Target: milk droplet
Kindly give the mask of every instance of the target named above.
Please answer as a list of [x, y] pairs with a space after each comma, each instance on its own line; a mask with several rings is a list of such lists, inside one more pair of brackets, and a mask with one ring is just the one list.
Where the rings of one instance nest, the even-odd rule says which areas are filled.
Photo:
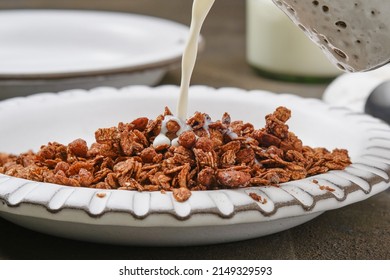
[[179, 145], [179, 141], [178, 143], [179, 138], [177, 138], [179, 137], [175, 138], [171, 141], [171, 145], [175, 147], [178, 147]]
[[164, 134], [160, 134], [154, 139], [153, 143], [153, 147], [155, 148], [161, 145], [170, 145], [171, 143], [170, 139], [165, 135]]
[[233, 140], [238, 138], [238, 135], [234, 132], [230, 130], [229, 129], [226, 133], [226, 135], [230, 137], [230, 139], [232, 139]]

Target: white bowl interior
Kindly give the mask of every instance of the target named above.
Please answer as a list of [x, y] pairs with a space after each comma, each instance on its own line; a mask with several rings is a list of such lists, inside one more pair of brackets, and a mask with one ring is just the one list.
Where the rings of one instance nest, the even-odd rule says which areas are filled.
[[[164, 106], [168, 106], [175, 112], [178, 89], [175, 85], [156, 88], [142, 87], [135, 87], [119, 90], [108, 88], [96, 89], [90, 92], [75, 90], [56, 95], [52, 94], [43, 94], [25, 98], [11, 99], [0, 104], [0, 151], [10, 153], [21, 153], [31, 149], [35, 151], [42, 145], [53, 141], [67, 144], [77, 138], [84, 138], [90, 145], [94, 140], [94, 133], [97, 128], [115, 126], [120, 122], [129, 122], [138, 117], [144, 116], [154, 118], [163, 112]], [[217, 90], [205, 87], [192, 87], [190, 93], [189, 115], [196, 111], [206, 112], [215, 120], [221, 117], [224, 112], [229, 112], [233, 120], [242, 120], [253, 123], [256, 128], [263, 128], [265, 123], [264, 118], [266, 114], [272, 113], [277, 106], [286, 106], [292, 110], [292, 117], [288, 122], [291, 131], [303, 140], [304, 144], [315, 147], [338, 148], [347, 148], [352, 156], [359, 152], [365, 140], [359, 127], [356, 123], [349, 123], [336, 115], [329, 114], [328, 107], [318, 100], [306, 100], [289, 95], [277, 95], [265, 92], [247, 92], [242, 90], [227, 88]]]

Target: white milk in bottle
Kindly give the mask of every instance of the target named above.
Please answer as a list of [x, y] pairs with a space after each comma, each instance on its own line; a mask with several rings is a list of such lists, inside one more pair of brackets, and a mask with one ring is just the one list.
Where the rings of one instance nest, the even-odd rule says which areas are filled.
[[342, 72], [328, 60], [319, 47], [314, 44], [271, 0], [247, 0], [246, 4], [247, 28], [247, 59], [249, 64], [261, 74], [272, 78], [305, 82], [326, 82], [333, 78]]

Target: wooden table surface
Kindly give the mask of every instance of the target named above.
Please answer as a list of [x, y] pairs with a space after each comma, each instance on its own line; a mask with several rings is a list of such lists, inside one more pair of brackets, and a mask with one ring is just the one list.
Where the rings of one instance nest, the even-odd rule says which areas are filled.
[[[207, 246], [175, 248], [150, 248], [103, 245], [69, 240], [46, 235], [27, 230], [0, 218], [0, 259], [390, 259], [390, 189], [364, 201], [336, 210], [328, 211], [310, 222], [283, 232], [256, 239], [226, 244]], [[305, 97], [320, 98], [326, 86], [279, 82], [263, 78], [255, 74], [245, 60], [245, 0], [218, 0], [205, 23], [202, 33], [206, 41], [206, 47], [198, 61], [193, 75], [192, 84], [201, 84], [216, 87], [237, 87], [247, 89], [262, 89], [271, 91], [292, 93]], [[121, 0], [109, 1], [97, 0], [69, 1], [37, 0], [1, 0], [0, 9], [27, 8], [56, 8], [106, 10], [139, 13], [170, 19], [189, 25], [192, 0], [145, 0], [139, 1]], [[170, 70], [161, 83], [166, 84], [180, 84], [180, 68]]]

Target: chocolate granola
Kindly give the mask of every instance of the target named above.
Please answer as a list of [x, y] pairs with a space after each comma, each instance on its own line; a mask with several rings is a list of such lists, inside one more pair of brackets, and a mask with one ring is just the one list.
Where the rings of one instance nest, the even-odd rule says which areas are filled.
[[17, 155], [0, 153], [0, 173], [30, 180], [79, 187], [126, 190], [149, 191], [172, 191], [176, 201], [185, 201], [190, 197], [191, 191], [225, 189], [264, 185], [276, 185], [293, 180], [297, 180], [332, 170], [342, 170], [351, 163], [347, 150], [343, 149], [328, 150], [324, 148], [315, 148], [304, 146], [299, 138], [290, 131], [286, 123], [292, 114], [286, 107], [278, 107], [273, 113], [266, 116], [266, 127], [256, 130], [252, 124], [241, 121], [231, 121], [229, 114], [225, 113], [220, 120], [212, 122], [207, 114], [197, 112], [186, 121], [186, 131], [179, 134], [181, 125], [173, 119], [165, 123], [166, 137], [172, 140], [172, 145], [166, 144], [156, 146], [155, 138], [161, 134], [165, 118], [172, 115], [167, 107], [164, 113], [153, 120], [143, 117], [128, 123], [119, 123], [117, 127], [101, 128], [95, 132], [96, 142], [89, 146], [83, 139], [77, 139], [67, 145], [54, 142], [43, 145], [37, 153], [31, 151]]

